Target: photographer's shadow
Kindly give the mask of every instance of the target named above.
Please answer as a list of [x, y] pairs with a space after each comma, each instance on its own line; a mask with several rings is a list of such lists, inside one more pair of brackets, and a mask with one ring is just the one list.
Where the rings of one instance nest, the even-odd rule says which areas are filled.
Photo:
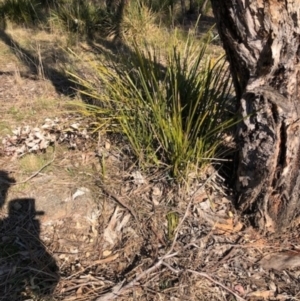
[[[35, 217], [44, 213], [35, 211], [35, 200], [30, 198], [9, 200], [8, 209], [9, 215], [0, 219], [0, 301], [6, 301], [29, 300], [38, 300], [47, 296], [51, 297], [59, 279], [58, 267], [54, 259], [46, 250], [40, 238], [40, 221]], [[15, 183], [14, 179], [10, 178], [5, 171], [0, 171], [0, 208], [4, 205], [9, 187]]]

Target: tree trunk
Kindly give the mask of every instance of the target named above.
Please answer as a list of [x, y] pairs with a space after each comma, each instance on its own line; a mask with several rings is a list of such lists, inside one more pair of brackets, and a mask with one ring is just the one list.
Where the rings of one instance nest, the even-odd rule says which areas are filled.
[[186, 12], [185, 1], [184, 0], [180, 0], [181, 8], [182, 17], [183, 16], [185, 16]]
[[299, 172], [300, 158], [300, 49], [300, 1], [292, 0], [212, 0], [212, 6], [217, 21], [217, 25], [230, 65], [236, 93], [239, 100], [239, 109], [243, 118], [237, 132], [237, 139], [239, 146], [239, 153], [236, 186], [238, 196], [237, 205], [241, 212], [246, 213], [259, 228], [266, 232], [280, 230], [292, 225], [300, 210], [300, 176]]

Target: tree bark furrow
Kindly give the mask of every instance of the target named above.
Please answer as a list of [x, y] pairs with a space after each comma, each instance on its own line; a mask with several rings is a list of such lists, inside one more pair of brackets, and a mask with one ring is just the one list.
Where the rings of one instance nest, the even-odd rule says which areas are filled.
[[272, 231], [285, 228], [299, 211], [300, 205], [300, 177], [299, 173], [300, 147], [300, 123], [298, 112], [300, 105], [300, 93], [298, 87], [300, 83], [299, 73], [300, 69], [300, 29], [299, 25], [300, 11], [300, 1], [292, 0], [254, 0], [250, 1], [240, 0], [212, 0], [212, 4], [217, 23], [218, 30], [231, 67], [231, 71], [237, 97], [240, 101], [240, 111], [243, 121], [239, 126], [237, 133], [237, 140], [240, 147], [236, 184], [238, 196], [237, 206], [244, 213], [254, 213], [256, 225], [265, 231]]

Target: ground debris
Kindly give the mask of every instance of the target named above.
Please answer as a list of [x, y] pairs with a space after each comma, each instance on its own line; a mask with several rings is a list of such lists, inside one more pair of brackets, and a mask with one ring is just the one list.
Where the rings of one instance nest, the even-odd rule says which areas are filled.
[[21, 157], [28, 153], [36, 153], [45, 151], [47, 148], [55, 143], [63, 143], [67, 144], [69, 148], [81, 150], [87, 149], [87, 145], [91, 137], [89, 133], [87, 122], [85, 120], [84, 125], [80, 125], [81, 118], [77, 117], [78, 121], [77, 123], [73, 123], [76, 116], [69, 115], [63, 119], [55, 118], [52, 119], [46, 118], [43, 125], [39, 127], [37, 126], [33, 127], [29, 125], [20, 126], [13, 130], [12, 131], [12, 135], [9, 134], [2, 138], [2, 146], [1, 150], [4, 155], [8, 156]]

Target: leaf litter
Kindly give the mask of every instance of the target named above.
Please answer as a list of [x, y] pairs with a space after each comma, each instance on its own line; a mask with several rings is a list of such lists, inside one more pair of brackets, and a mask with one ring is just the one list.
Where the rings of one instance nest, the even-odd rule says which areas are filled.
[[[299, 258], [297, 251], [286, 252], [292, 248], [287, 239], [285, 243], [279, 244], [262, 237], [252, 228], [243, 224], [236, 214], [231, 201], [231, 196], [215, 193], [207, 195], [208, 190], [220, 180], [215, 173], [207, 176], [207, 180], [194, 184], [194, 188], [189, 190], [172, 185], [163, 179], [158, 183], [148, 178], [140, 172], [129, 176], [116, 168], [123, 168], [127, 158], [120, 156], [120, 162], [113, 161], [114, 165], [106, 176], [110, 184], [104, 188], [103, 179], [96, 174], [91, 178], [97, 183], [100, 202], [100, 208], [84, 229], [79, 227], [81, 223], [78, 218], [76, 222], [70, 216], [56, 222], [43, 233], [51, 238], [51, 230], [56, 236], [50, 245], [53, 253], [58, 254], [55, 258], [60, 268], [61, 280], [56, 289], [56, 296], [65, 300], [144, 300], [148, 298], [155, 300], [195, 300], [200, 298], [218, 300], [232, 296], [238, 300], [287, 300], [298, 294]], [[168, 235], [168, 214], [175, 211], [179, 218], [172, 236]], [[72, 195], [72, 200], [80, 199], [89, 190], [84, 187], [79, 187]], [[203, 279], [199, 286], [199, 278]], [[136, 180], [133, 175], [138, 175]]]
[[18, 126], [16, 129], [12, 130], [12, 135], [7, 134], [2, 140], [2, 152], [7, 156], [21, 157], [28, 153], [35, 153], [45, 151], [48, 147], [56, 142], [59, 143], [66, 143], [69, 148], [86, 148], [86, 142], [90, 140], [90, 136], [86, 127], [80, 129], [80, 122], [69, 125], [70, 121], [74, 120], [74, 116], [67, 116], [64, 121], [57, 118], [54, 119], [46, 118], [43, 124], [39, 127], [32, 127], [28, 125], [22, 126]]
[[[41, 220], [41, 238], [48, 252], [52, 254], [59, 269], [59, 281], [52, 295], [53, 300], [250, 300], [299, 300], [299, 225], [295, 225], [293, 231], [266, 237], [261, 235], [240, 219], [233, 206], [234, 194], [226, 189], [225, 181], [214, 168], [209, 169], [203, 178], [187, 186], [176, 186], [166, 179], [166, 175], [157, 171], [148, 176], [137, 168], [133, 171], [133, 164], [128, 153], [124, 154], [109, 137], [103, 137], [96, 142], [92, 139], [88, 128], [80, 118], [68, 116], [63, 118], [48, 117], [39, 125], [22, 125], [13, 130], [12, 134], [2, 137], [1, 158], [18, 158], [30, 153], [47, 152], [48, 147], [55, 143], [64, 144], [78, 156], [87, 157], [87, 152], [91, 152], [95, 169], [91, 172], [83, 174], [93, 188], [80, 183], [64, 202], [70, 208], [64, 215]], [[15, 268], [1, 262], [0, 269], [1, 287], [7, 289], [6, 275], [16, 273]], [[10, 238], [6, 223], [2, 225], [1, 243], [7, 242]], [[96, 206], [87, 202], [86, 197], [95, 189]], [[101, 156], [105, 159], [106, 175], [101, 175]], [[27, 285], [27, 297], [37, 284], [33, 282]], [[28, 255], [26, 250], [21, 249], [19, 254], [27, 261]], [[19, 211], [21, 204], [16, 203], [14, 210]], [[91, 210], [85, 211], [88, 206]]]
[[[120, 179], [112, 176], [115, 183], [108, 188], [114, 191], [114, 195], [127, 201], [126, 207], [119, 203], [108, 193], [104, 193], [110, 202], [106, 209], [109, 213], [99, 217], [100, 221], [106, 215], [102, 230], [98, 233], [101, 244], [102, 256], [114, 254], [118, 258], [104, 265], [83, 270], [95, 278], [101, 278], [101, 286], [86, 284], [86, 292], [84, 296], [89, 292], [91, 300], [144, 300], [148, 298], [155, 300], [194, 300], [198, 298], [217, 300], [229, 299], [231, 295], [238, 300], [287, 300], [298, 294], [298, 281], [296, 275], [296, 266], [281, 266], [280, 271], [275, 271], [278, 267], [278, 261], [267, 260], [269, 266], [264, 265], [262, 259], [268, 254], [277, 253], [288, 248], [288, 244], [277, 245], [262, 237], [252, 228], [243, 224], [237, 217], [231, 202], [231, 197], [217, 194], [208, 200], [208, 196], [199, 203], [199, 189], [204, 186], [209, 187], [218, 177], [209, 177], [207, 182], [195, 183], [197, 193], [190, 193], [182, 188], [175, 187], [166, 181], [163, 187], [164, 193], [150, 180], [143, 176], [143, 183], [129, 180], [120, 173]], [[172, 209], [179, 213], [179, 221], [173, 237], [169, 238], [167, 215]], [[135, 212], [136, 220], [132, 215], [127, 206]], [[202, 278], [200, 286], [198, 278]]]

